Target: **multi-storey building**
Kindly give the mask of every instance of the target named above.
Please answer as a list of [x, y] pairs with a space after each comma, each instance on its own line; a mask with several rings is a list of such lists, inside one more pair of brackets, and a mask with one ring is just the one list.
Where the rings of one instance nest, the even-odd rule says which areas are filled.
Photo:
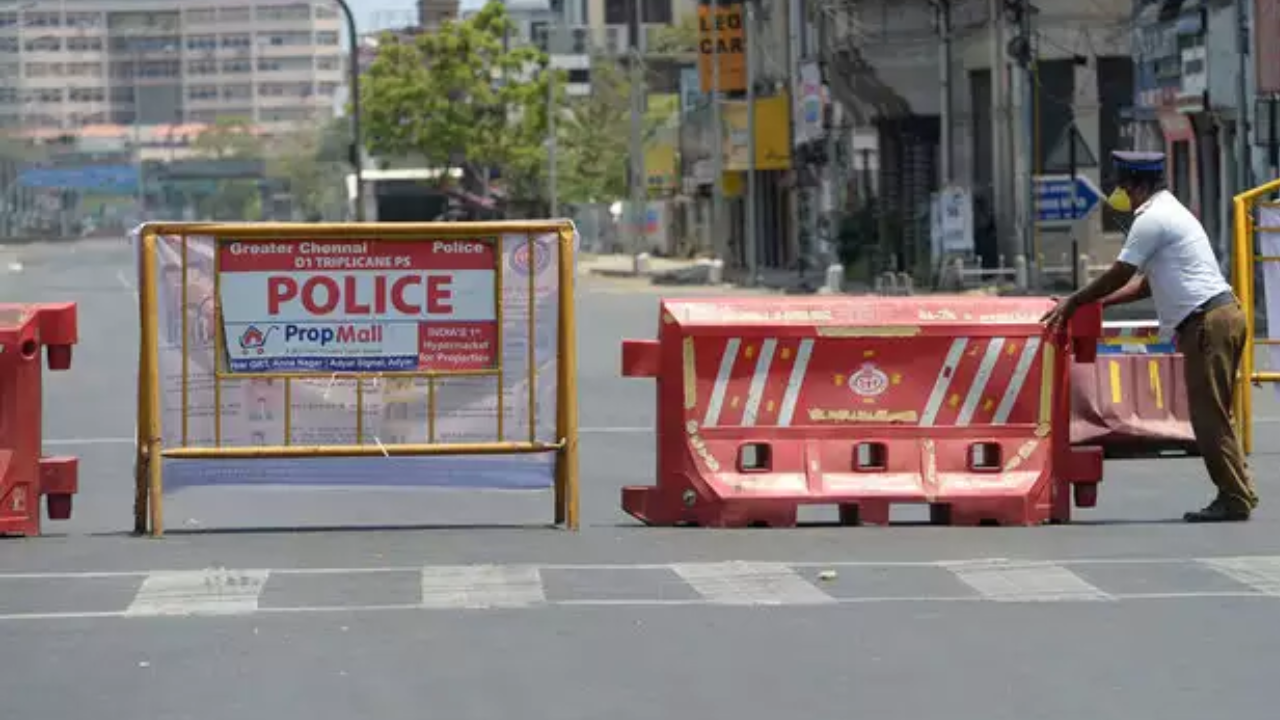
[[460, 4], [459, 0], [418, 0], [418, 23], [420, 27], [427, 29], [438, 27], [446, 21], [455, 19], [459, 16]]
[[218, 118], [239, 117], [258, 124], [291, 123], [332, 114], [345, 77], [341, 33], [343, 27], [337, 5], [289, 0], [89, 0], [32, 0], [16, 5], [0, 5], [0, 127], [74, 130], [87, 125], [112, 124], [134, 126], [211, 122]]

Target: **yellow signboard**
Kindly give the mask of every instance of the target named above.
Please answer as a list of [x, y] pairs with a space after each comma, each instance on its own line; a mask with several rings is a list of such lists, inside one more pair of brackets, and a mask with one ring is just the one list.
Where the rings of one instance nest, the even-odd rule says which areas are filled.
[[678, 167], [676, 161], [676, 138], [669, 133], [662, 133], [647, 144], [644, 159], [644, 168], [646, 176], [646, 184], [650, 193], [664, 194], [676, 189], [678, 181]]
[[699, 37], [698, 60], [700, 84], [703, 93], [711, 93], [713, 84], [713, 62], [718, 56], [719, 72], [719, 91], [724, 92], [737, 92], [746, 90], [746, 45], [744, 15], [744, 6], [740, 3], [730, 4], [726, 3], [717, 5], [715, 14], [709, 5], [699, 5]]
[[[785, 170], [791, 167], [790, 127], [791, 107], [788, 94], [757, 99], [755, 103], [756, 126], [755, 131], [755, 169], [760, 170]], [[724, 146], [724, 170], [729, 171], [745, 171], [749, 169], [748, 116], [746, 101], [730, 101], [724, 103], [722, 113], [725, 125]]]

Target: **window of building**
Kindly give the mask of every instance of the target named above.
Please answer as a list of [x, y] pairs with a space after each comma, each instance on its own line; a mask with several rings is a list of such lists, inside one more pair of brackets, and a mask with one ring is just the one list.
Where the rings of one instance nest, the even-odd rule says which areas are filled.
[[307, 46], [311, 44], [311, 34], [306, 32], [288, 32], [284, 33], [260, 33], [256, 36], [259, 47], [276, 47]]
[[334, 32], [325, 31], [315, 33], [315, 42], [317, 45], [326, 46], [339, 45], [339, 40], [338, 33]]
[[309, 72], [312, 68], [312, 57], [301, 56], [303, 57], [259, 58], [257, 67], [260, 72], [296, 72], [300, 71]]
[[61, 18], [59, 13], [43, 12], [26, 12], [24, 16], [26, 26], [36, 28], [56, 28], [61, 27]]
[[221, 46], [224, 48], [249, 48], [251, 45], [251, 38], [249, 34], [234, 34], [232, 35], [223, 35], [221, 39]]
[[315, 62], [317, 70], [325, 70], [329, 71], [341, 69], [341, 61], [338, 57], [330, 56], [321, 56], [316, 58]]
[[102, 64], [97, 62], [82, 62], [80, 63], [71, 63], [67, 65], [67, 75], [73, 77], [102, 77]]
[[62, 42], [60, 38], [52, 37], [42, 37], [26, 41], [24, 47], [27, 52], [55, 52], [62, 50]]
[[219, 96], [219, 88], [215, 85], [195, 85], [187, 88], [187, 97], [191, 100], [216, 100]]
[[13, 12], [0, 12], [0, 28], [16, 27], [18, 24], [18, 14]]
[[185, 20], [188, 25], [195, 25], [212, 24], [216, 22], [217, 18], [217, 12], [213, 9], [191, 9], [186, 11], [185, 16]]
[[215, 75], [218, 71], [218, 65], [216, 61], [210, 60], [192, 61], [187, 63], [188, 73], [192, 75]]
[[71, 52], [78, 52], [101, 51], [103, 48], [103, 42], [102, 38], [96, 37], [72, 37], [67, 39], [67, 50]]
[[252, 17], [250, 7], [221, 7], [218, 12], [218, 17], [221, 22], [226, 23], [241, 23], [250, 22]]
[[26, 77], [31, 78], [35, 78], [58, 77], [64, 75], [64, 66], [60, 63], [28, 63], [26, 66]]
[[73, 102], [88, 103], [101, 102], [105, 101], [106, 93], [103, 88], [74, 88], [70, 90], [70, 100]]
[[331, 82], [323, 82], [319, 84], [319, 94], [326, 97], [330, 97], [335, 95], [340, 85], [339, 83]]
[[19, 50], [19, 42], [17, 38], [0, 38], [0, 53], [17, 53]]
[[315, 5], [315, 17], [318, 19], [333, 19], [339, 17], [339, 10], [335, 7], [324, 5]]
[[259, 7], [256, 13], [257, 19], [261, 21], [309, 21], [311, 17], [311, 6], [307, 4], [295, 4], [293, 5]]
[[63, 98], [63, 90], [59, 89], [38, 89], [40, 90], [30, 91], [35, 93], [35, 101], [47, 104], [57, 104], [62, 102]]
[[[674, 0], [643, 0], [642, 12], [643, 18], [643, 24], [661, 24], [668, 25], [673, 22], [672, 4]], [[610, 25], [629, 25], [634, 19], [634, 0], [605, 0], [605, 24]]]
[[226, 100], [243, 100], [253, 98], [253, 86], [249, 84], [236, 84], [234, 85], [227, 85], [222, 87], [222, 97]]
[[218, 44], [218, 40], [217, 35], [205, 34], [199, 35], [191, 35], [186, 38], [186, 49], [194, 51], [211, 51], [217, 48]]
[[13, 104], [17, 102], [19, 93], [17, 89], [12, 87], [4, 87], [0, 86], [0, 105]]
[[222, 62], [222, 72], [232, 74], [247, 73], [252, 71], [252, 63], [248, 60], [228, 60]]
[[82, 29], [100, 27], [103, 19], [102, 15], [98, 13], [88, 12], [68, 12], [66, 15], [66, 26], [72, 28], [78, 28]]
[[146, 78], [164, 78], [177, 77], [180, 75], [181, 65], [176, 61], [148, 61], [141, 64], [141, 77]]

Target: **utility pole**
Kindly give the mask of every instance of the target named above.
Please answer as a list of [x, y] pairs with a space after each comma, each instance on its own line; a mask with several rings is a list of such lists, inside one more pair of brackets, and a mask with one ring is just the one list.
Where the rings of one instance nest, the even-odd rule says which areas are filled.
[[556, 72], [553, 59], [561, 46], [561, 17], [555, 17], [548, 28], [546, 45], [547, 61], [545, 69], [547, 85], [547, 127], [546, 142], [548, 154], [548, 162], [547, 171], [548, 213], [551, 218], [556, 218], [559, 213], [557, 180], [558, 162], [557, 113], [558, 115]]
[[[1023, 190], [1025, 197], [1023, 225], [1023, 252], [1035, 287], [1040, 285], [1040, 269], [1035, 239], [1037, 230], [1037, 217], [1038, 213], [1035, 190], [1035, 173], [1038, 168], [1035, 111], [1037, 92], [1037, 76], [1038, 44], [1034, 38], [1032, 21], [1033, 9], [1029, 0], [1023, 0], [1020, 32], [1025, 44], [1021, 51], [1024, 82], [1023, 93], [1023, 117], [1025, 141], [1025, 161], [1026, 173]], [[1072, 169], [1072, 207], [1075, 207], [1075, 169]], [[1073, 129], [1070, 138], [1073, 167], [1075, 146]], [[1071, 112], [1074, 129], [1074, 98]], [[1077, 264], [1073, 251], [1073, 267]]]
[[1249, 103], [1247, 79], [1251, 36], [1249, 18], [1249, 0], [1235, 0], [1235, 10], [1237, 17], [1237, 35], [1238, 65], [1236, 90], [1238, 114], [1236, 132], [1237, 156], [1237, 193], [1243, 192], [1253, 186], [1252, 175], [1251, 150], [1249, 142]]
[[712, 46], [711, 67], [712, 85], [710, 94], [713, 143], [712, 161], [713, 171], [713, 197], [711, 217], [711, 246], [715, 256], [723, 260], [728, 256], [727, 233], [722, 231], [724, 196], [723, 178], [724, 174], [724, 157], [723, 126], [721, 96], [721, 75], [720, 56], [721, 26], [719, 10], [719, 0], [710, 0], [710, 20], [712, 32]]
[[756, 25], [755, 0], [744, 0], [746, 72], [747, 150], [747, 187], [745, 227], [745, 244], [748, 275], [747, 282], [750, 287], [757, 283], [758, 263], [756, 149], [756, 90], [757, 68]]
[[644, 159], [643, 155], [644, 75], [642, 52], [643, 12], [643, 0], [631, 0], [634, 26], [631, 38], [631, 57], [630, 76], [631, 114], [629, 151], [631, 172], [630, 195], [632, 243], [632, 255], [638, 259], [644, 242], [644, 224], [646, 189]]
[[954, 181], [953, 173], [954, 153], [953, 149], [951, 71], [952, 46], [951, 17], [951, 0], [935, 0], [935, 6], [940, 44], [939, 68], [941, 117], [940, 122], [940, 185], [946, 187]]
[[991, 204], [997, 235], [997, 246], [1003, 248], [1008, 230], [1006, 180], [1008, 174], [1005, 164], [1005, 147], [1007, 130], [1004, 49], [1004, 0], [989, 0], [989, 53], [991, 93], [991, 142], [992, 162], [991, 185]]

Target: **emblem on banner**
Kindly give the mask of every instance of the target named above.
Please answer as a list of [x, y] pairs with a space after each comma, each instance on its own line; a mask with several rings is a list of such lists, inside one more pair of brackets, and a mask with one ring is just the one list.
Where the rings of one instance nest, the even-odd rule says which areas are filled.
[[531, 272], [537, 274], [547, 268], [551, 260], [551, 252], [546, 243], [540, 242], [533, 238], [531, 238], [522, 244], [512, 253], [511, 262], [513, 268], [517, 273], [526, 276]]
[[255, 352], [260, 355], [264, 353], [266, 343], [275, 327], [269, 328], [265, 333], [254, 325], [250, 325], [241, 335], [239, 339], [239, 343], [245, 355]]
[[868, 362], [863, 364], [859, 369], [850, 376], [848, 385], [853, 392], [861, 397], [868, 398], [880, 396], [888, 389], [890, 382], [888, 376], [873, 363]]

